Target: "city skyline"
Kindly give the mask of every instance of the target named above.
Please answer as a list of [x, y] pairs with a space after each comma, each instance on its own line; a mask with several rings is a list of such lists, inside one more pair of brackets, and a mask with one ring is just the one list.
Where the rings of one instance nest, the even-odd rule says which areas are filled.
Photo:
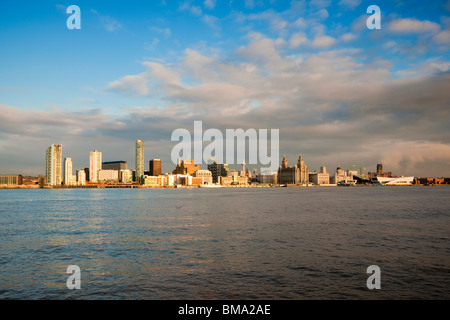
[[[19, 3], [3, 3], [0, 12], [2, 49], [0, 63], [0, 157], [1, 173], [44, 174], [42, 163], [46, 147], [54, 143], [64, 144], [64, 157], [71, 157], [74, 170], [90, 166], [84, 151], [100, 149], [106, 161], [124, 160], [135, 163], [133, 142], [138, 137], [146, 143], [144, 159], [160, 158], [164, 171], [173, 170], [169, 152], [176, 143], [170, 141], [171, 132], [178, 128], [192, 129], [193, 121], [202, 120], [205, 128], [230, 129], [280, 129], [280, 156], [285, 153], [288, 159], [296, 159], [300, 151], [306, 156], [309, 168], [364, 167], [371, 172], [379, 162], [396, 174], [420, 176], [450, 176], [450, 118], [448, 104], [450, 100], [450, 1], [374, 1], [369, 3], [357, 0], [323, 1], [198, 1], [116, 2], [112, 3], [77, 1], [82, 17], [81, 30], [68, 30], [66, 25], [68, 5], [57, 2], [29, 3], [25, 11]], [[372, 4], [379, 5], [382, 13], [381, 30], [368, 30], [366, 8]]]
[[[95, 183], [99, 183], [99, 171], [119, 171], [118, 180], [122, 170], [135, 172], [136, 177], [140, 177], [144, 175], [155, 176], [167, 174], [185, 174], [192, 175], [196, 170], [205, 171], [207, 170], [212, 172], [213, 176], [217, 175], [217, 170], [214, 166], [220, 167], [224, 166], [229, 170], [239, 173], [240, 176], [246, 176], [246, 162], [244, 161], [240, 164], [233, 164], [229, 169], [229, 164], [224, 162], [217, 162], [213, 157], [209, 163], [203, 163], [204, 168], [200, 168], [200, 164], [195, 163], [193, 159], [189, 158], [178, 158], [176, 164], [171, 163], [166, 167], [175, 166], [175, 170], [162, 170], [163, 167], [160, 159], [153, 159], [149, 160], [148, 170], [145, 169], [145, 158], [143, 154], [144, 144], [142, 140], [138, 139], [134, 142], [135, 150], [135, 168], [128, 168], [128, 162], [123, 160], [107, 161], [102, 161], [102, 152], [97, 150], [89, 151], [89, 167], [85, 168], [81, 167], [77, 169], [73, 167], [72, 158], [63, 156], [62, 144], [57, 145], [53, 144], [46, 149], [46, 174], [38, 176], [47, 177], [48, 181], [46, 184], [52, 186], [64, 184], [72, 185], [78, 181], [78, 172], [81, 171], [89, 170], [89, 177], [88, 181]], [[304, 160], [302, 154], [300, 154], [295, 168], [299, 172], [294, 173], [294, 166], [289, 166], [286, 154], [284, 154], [276, 171], [268, 171], [257, 167], [247, 171], [256, 175], [271, 175], [277, 172], [280, 174], [280, 170], [286, 170], [289, 172], [283, 174], [294, 182], [294, 184], [306, 184], [309, 182], [305, 175], [321, 173], [327, 173], [326, 166], [309, 169]], [[403, 177], [404, 175], [383, 171], [383, 164], [377, 163], [374, 172], [369, 168], [352, 165], [347, 168], [337, 165], [336, 172], [355, 172], [355, 174], [365, 174], [369, 177]], [[186, 168], [191, 168], [186, 172], [177, 172], [181, 165]], [[427, 177], [416, 175], [412, 175], [417, 178], [425, 178]], [[242, 170], [235, 170], [241, 165]], [[77, 175], [72, 175], [75, 169]]]

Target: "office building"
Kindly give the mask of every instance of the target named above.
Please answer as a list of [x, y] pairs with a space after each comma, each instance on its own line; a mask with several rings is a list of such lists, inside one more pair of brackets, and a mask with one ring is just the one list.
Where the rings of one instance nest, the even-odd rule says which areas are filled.
[[11, 175], [3, 174], [1, 175], [0, 176], [0, 185], [4, 185], [8, 186], [15, 185], [22, 185], [23, 183], [23, 176], [21, 175]]
[[115, 170], [119, 171], [123, 170], [127, 170], [127, 161], [113, 161], [109, 162], [103, 162], [102, 165], [102, 169], [107, 170]]
[[47, 148], [46, 153], [46, 173], [47, 185], [54, 186], [58, 186], [62, 184], [62, 145], [57, 145], [53, 144]]
[[329, 173], [325, 173], [315, 172], [314, 173], [310, 173], [309, 176], [310, 182], [314, 184], [315, 185], [326, 185], [330, 184], [330, 178]]
[[106, 170], [102, 169], [98, 171], [98, 181], [101, 182], [118, 182], [119, 180], [119, 171], [117, 170]]
[[159, 159], [153, 159], [149, 161], [149, 175], [152, 176], [157, 176], [161, 175], [161, 160]]
[[98, 180], [98, 171], [102, 169], [102, 153], [99, 151], [95, 150], [90, 152], [90, 156], [89, 177], [89, 181], [94, 183], [99, 181]]

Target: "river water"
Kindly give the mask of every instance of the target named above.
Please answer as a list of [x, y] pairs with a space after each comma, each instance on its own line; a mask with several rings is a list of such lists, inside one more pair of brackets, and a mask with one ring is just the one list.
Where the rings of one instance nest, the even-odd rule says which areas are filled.
[[[319, 188], [132, 189], [50, 189], [0, 190], [0, 299], [287, 299], [291, 300], [314, 299], [450, 299], [450, 187], [325, 187]], [[81, 271], [81, 290], [69, 290], [65, 284], [69, 276], [66, 272], [68, 265], [78, 265]], [[366, 268], [375, 264], [381, 269], [381, 289], [368, 290]]]

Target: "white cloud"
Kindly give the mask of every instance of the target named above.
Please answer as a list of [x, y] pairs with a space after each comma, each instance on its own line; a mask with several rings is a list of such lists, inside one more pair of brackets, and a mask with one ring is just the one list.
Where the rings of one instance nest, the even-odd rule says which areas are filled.
[[147, 85], [147, 79], [142, 75], [128, 75], [117, 81], [112, 81], [114, 82], [109, 83], [108, 88], [109, 90], [118, 92], [123, 93], [129, 95], [136, 94], [140, 96], [144, 96], [149, 93], [149, 89]]
[[425, 33], [430, 32], [435, 33], [439, 32], [440, 28], [439, 24], [427, 20], [423, 21], [415, 19], [409, 18], [404, 19], [397, 19], [392, 21], [389, 25], [389, 30], [394, 32], [401, 33]]
[[450, 43], [450, 30], [444, 30], [434, 36], [432, 40], [439, 44], [444, 44], [449, 45]]
[[151, 29], [152, 31], [157, 33], [160, 34], [164, 35], [167, 39], [168, 38], [170, 37], [172, 33], [171, 34], [171, 29], [169, 28], [163, 28], [155, 27], [151, 27]]
[[202, 15], [202, 10], [199, 6], [193, 5], [192, 6], [191, 1], [185, 1], [179, 5], [179, 10], [182, 11], [188, 11], [192, 14], [196, 16], [198, 16]]
[[203, 3], [204, 7], [208, 9], [214, 9], [216, 5], [216, 0], [205, 0]]
[[312, 43], [312, 46], [318, 48], [328, 48], [335, 44], [336, 40], [333, 38], [329, 36], [324, 35], [320, 35], [315, 37]]
[[263, 12], [252, 14], [251, 14], [247, 17], [249, 21], [250, 20], [256, 20], [265, 21], [269, 22], [271, 29], [278, 32], [284, 29], [288, 24], [288, 22], [281, 17], [281, 15], [271, 10], [268, 10]]
[[291, 48], [296, 48], [300, 46], [302, 44], [307, 42], [308, 40], [304, 32], [299, 32], [292, 35], [289, 41], [289, 44]]
[[253, 9], [255, 5], [254, 0], [244, 0], [245, 7], [249, 9]]
[[342, 35], [342, 40], [345, 42], [349, 42], [355, 40], [357, 38], [355, 34], [351, 33], [346, 33]]
[[329, 17], [329, 14], [327, 10], [326, 9], [322, 9], [318, 11], [317, 14], [316, 14], [319, 19], [325, 19]]
[[122, 24], [119, 21], [112, 17], [105, 15], [100, 14], [100, 13], [93, 9], [91, 9], [91, 12], [98, 16], [100, 22], [105, 29], [106, 30], [110, 32], [112, 32], [122, 28]]
[[292, 23], [292, 26], [296, 28], [305, 28], [307, 25], [307, 23], [304, 18], [301, 17], [299, 18]]
[[361, 4], [361, 0], [341, 0], [339, 3], [339, 5], [345, 6], [351, 9], [353, 9], [360, 5]]

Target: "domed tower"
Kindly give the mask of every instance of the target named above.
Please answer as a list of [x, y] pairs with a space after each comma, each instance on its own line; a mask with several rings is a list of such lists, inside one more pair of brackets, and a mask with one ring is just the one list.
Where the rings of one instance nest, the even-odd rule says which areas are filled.
[[282, 168], [284, 169], [288, 168], [288, 162], [286, 158], [286, 155], [284, 155], [283, 158], [281, 165]]

